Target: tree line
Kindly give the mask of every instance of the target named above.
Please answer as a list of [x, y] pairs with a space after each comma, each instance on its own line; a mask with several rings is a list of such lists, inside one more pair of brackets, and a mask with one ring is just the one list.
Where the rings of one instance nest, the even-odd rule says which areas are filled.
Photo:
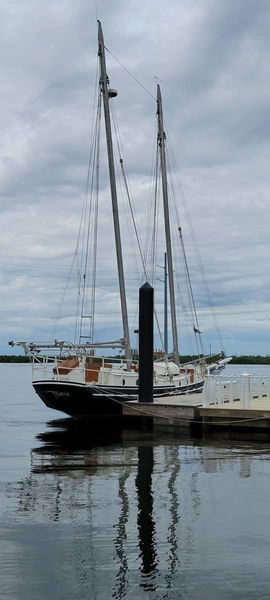
[[[234, 355], [231, 360], [230, 364], [270, 364], [270, 355]], [[22, 355], [0, 355], [0, 363], [28, 363], [32, 360], [28, 356]], [[181, 355], [181, 363], [186, 363], [191, 362], [198, 359], [198, 356], [190, 355]], [[216, 354], [215, 356], [207, 356], [206, 361], [209, 363], [214, 362], [224, 357]]]

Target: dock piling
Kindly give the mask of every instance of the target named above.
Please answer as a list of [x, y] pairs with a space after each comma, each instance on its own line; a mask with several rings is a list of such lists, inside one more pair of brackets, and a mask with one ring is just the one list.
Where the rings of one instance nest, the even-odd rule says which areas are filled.
[[154, 295], [154, 288], [147, 282], [139, 289], [139, 393], [138, 398], [139, 402], [153, 402], [153, 317]]

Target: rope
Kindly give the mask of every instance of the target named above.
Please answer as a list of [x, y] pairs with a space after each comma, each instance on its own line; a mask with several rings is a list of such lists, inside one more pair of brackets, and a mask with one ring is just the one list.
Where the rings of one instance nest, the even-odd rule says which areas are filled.
[[[192, 307], [193, 315], [195, 320], [196, 328], [197, 332], [193, 332], [197, 333], [196, 338], [196, 342], [199, 341], [199, 350], [198, 355], [201, 353], [202, 357], [204, 353], [202, 344], [201, 333], [199, 329], [199, 325], [197, 313], [195, 303], [193, 291], [190, 276], [183, 239], [181, 227], [178, 228], [179, 232], [180, 242], [181, 243], [183, 255], [185, 271], [187, 283], [189, 299], [190, 299], [190, 306]], [[197, 334], [199, 339], [197, 341]]]
[[[133, 255], [133, 262], [136, 267], [137, 275], [137, 280], [139, 283], [140, 277], [140, 271], [137, 258], [136, 249], [133, 232], [131, 225], [132, 223], [133, 227], [140, 256], [144, 268], [144, 266], [141, 245], [139, 234], [136, 222], [132, 199], [129, 186], [127, 174], [125, 170], [123, 158], [123, 148], [120, 135], [120, 129], [118, 124], [117, 117], [114, 107], [114, 105], [112, 102], [111, 107], [112, 108], [111, 112], [115, 135], [117, 145], [121, 176], [123, 180], [125, 190], [128, 201], [128, 207], [130, 212], [129, 216], [128, 211], [126, 211], [126, 217], [127, 225], [129, 232], [131, 247]], [[130, 214], [132, 222], [130, 224]], [[126, 206], [126, 203], [123, 204]]]
[[[175, 417], [163, 415], [157, 415], [151, 412], [133, 405], [130, 407], [130, 402], [125, 402], [118, 400], [113, 396], [109, 394], [104, 393], [104, 388], [99, 388], [101, 387], [94, 385], [95, 389], [102, 392], [105, 397], [108, 398], [117, 404], [119, 404], [127, 408], [131, 408], [137, 412], [145, 416], [156, 417], [172, 421], [190, 423], [198, 424], [202, 424], [202, 422], [197, 420], [190, 419], [186, 419], [179, 417]], [[235, 419], [231, 421], [226, 421], [221, 424], [223, 425], [228, 425], [240, 423], [250, 422], [263, 420], [268, 417], [262, 416], [264, 417], [256, 417], [245, 419]], [[220, 421], [212, 421], [208, 424], [215, 425], [221, 425]], [[192, 405], [187, 405], [187, 406], [192, 408]], [[170, 406], [175, 406], [174, 404]]]
[[114, 56], [112, 52], [105, 46], [105, 49], [114, 59], [128, 74], [131, 77], [150, 95], [155, 101], [156, 103], [156, 99], [150, 91], [128, 70], [120, 61], [116, 56]]
[[[132, 223], [139, 251], [144, 276], [148, 282], [149, 281], [150, 275], [149, 271], [147, 270], [146, 259], [143, 253], [142, 246], [140, 239], [135, 217], [135, 213], [129, 186], [123, 158], [123, 150], [120, 135], [120, 131], [117, 120], [117, 119], [113, 104], [112, 106], [113, 110], [111, 112], [117, 146], [122, 177], [128, 201], [128, 204], [131, 216]], [[164, 343], [158, 318], [155, 307], [154, 312], [155, 321], [159, 336], [162, 347], [164, 350]], [[155, 214], [156, 212], [156, 183], [155, 185]], [[136, 259], [135, 248], [134, 251], [134, 263], [137, 263]], [[133, 240], [130, 234], [130, 240], [133, 248]], [[153, 273], [153, 266], [152, 269], [152, 281], [154, 276]], [[154, 249], [153, 251], [153, 264], [154, 262]], [[129, 219], [128, 221], [128, 227], [129, 225]]]
[[179, 190], [183, 203], [186, 217], [188, 224], [196, 255], [198, 264], [201, 272], [204, 287], [209, 306], [211, 311], [213, 321], [221, 349], [225, 355], [225, 351], [220, 329], [218, 325], [217, 319], [213, 302], [210, 290], [207, 281], [204, 268], [200, 254], [196, 238], [192, 224], [183, 187], [179, 175], [177, 165], [173, 151], [172, 146], [168, 132], [167, 133], [168, 146], [172, 163], [174, 170]]
[[[88, 281], [87, 282], [89, 254], [89, 246], [92, 235], [90, 237], [91, 228], [93, 228], [93, 254], [92, 277], [92, 301], [91, 308], [92, 308], [95, 296], [96, 274], [96, 259], [97, 237], [98, 204], [99, 174], [99, 160], [100, 138], [101, 101], [101, 90], [98, 99], [96, 122], [93, 145], [93, 163], [91, 176], [90, 197], [90, 201], [88, 211], [88, 215], [86, 232], [84, 261], [83, 272], [83, 282], [82, 297], [81, 314], [79, 336], [79, 341], [81, 341], [83, 331], [83, 322], [84, 312], [86, 308], [86, 293]], [[87, 183], [87, 187], [89, 191], [90, 175], [90, 163], [89, 165]], [[92, 210], [94, 213], [94, 224], [91, 223], [91, 216]], [[94, 199], [94, 187], [96, 183], [96, 187], [95, 202]]]

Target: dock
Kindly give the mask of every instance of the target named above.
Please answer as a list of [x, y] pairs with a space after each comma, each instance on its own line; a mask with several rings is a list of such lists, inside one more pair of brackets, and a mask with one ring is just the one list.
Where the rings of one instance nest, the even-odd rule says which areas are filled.
[[149, 420], [153, 426], [153, 429], [167, 429], [176, 428], [187, 433], [194, 433], [198, 434], [213, 430], [242, 431], [262, 431], [270, 433], [270, 395], [260, 395], [250, 399], [248, 408], [242, 406], [240, 400], [220, 403], [213, 406], [204, 406], [205, 399], [202, 393], [196, 393], [174, 398], [170, 396], [161, 399], [157, 399], [153, 402], [130, 402], [123, 406], [123, 417], [141, 417], [142, 420]]

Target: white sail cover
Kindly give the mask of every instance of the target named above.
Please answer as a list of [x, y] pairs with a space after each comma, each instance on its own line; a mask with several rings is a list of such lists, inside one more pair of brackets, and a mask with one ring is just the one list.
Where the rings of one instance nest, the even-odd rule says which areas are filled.
[[164, 376], [169, 374], [172, 375], [179, 375], [179, 367], [173, 362], [157, 361], [159, 362], [154, 362], [154, 371], [157, 375]]

